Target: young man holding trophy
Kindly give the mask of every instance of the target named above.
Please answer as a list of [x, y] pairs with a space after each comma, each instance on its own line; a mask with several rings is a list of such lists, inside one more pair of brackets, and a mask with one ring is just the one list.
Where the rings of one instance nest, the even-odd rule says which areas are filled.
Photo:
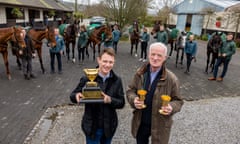
[[86, 140], [87, 144], [111, 144], [112, 138], [116, 130], [118, 122], [117, 114], [115, 109], [120, 109], [124, 107], [125, 103], [123, 87], [121, 78], [114, 73], [112, 69], [115, 61], [115, 54], [113, 48], [109, 48], [103, 50], [100, 54], [97, 60], [99, 68], [95, 69], [84, 69], [86, 76], [81, 77], [80, 81], [77, 87], [73, 91], [70, 96], [71, 101], [74, 103], [85, 103], [85, 109], [84, 114], [82, 120], [82, 129], [86, 136]]
[[165, 62], [167, 58], [167, 48], [162, 42], [158, 42], [150, 45], [149, 53], [148, 57], [149, 59], [149, 63], [145, 63], [143, 66], [138, 69], [132, 81], [129, 85], [126, 93], [127, 95], [128, 101], [133, 109], [134, 109], [132, 123], [132, 135], [136, 140], [137, 144], [149, 144], [149, 138], [151, 135], [151, 144], [167, 144], [169, 140], [171, 126], [172, 124], [172, 116], [177, 112], [179, 112], [183, 104], [183, 101], [180, 96], [179, 87], [179, 82], [177, 77], [170, 71], [165, 67]]

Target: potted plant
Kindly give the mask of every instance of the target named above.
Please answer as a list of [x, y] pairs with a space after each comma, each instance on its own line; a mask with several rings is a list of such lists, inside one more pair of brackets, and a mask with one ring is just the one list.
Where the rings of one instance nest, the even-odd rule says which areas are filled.
[[11, 13], [15, 18], [19, 18], [23, 17], [23, 15], [22, 11], [18, 8], [13, 8], [11, 12]]
[[216, 19], [216, 27], [219, 27], [217, 28], [221, 27], [221, 23], [222, 17], [220, 16], [219, 15]]

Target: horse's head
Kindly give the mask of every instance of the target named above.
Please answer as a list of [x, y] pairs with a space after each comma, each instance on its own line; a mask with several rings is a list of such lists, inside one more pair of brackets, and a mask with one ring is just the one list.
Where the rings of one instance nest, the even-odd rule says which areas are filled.
[[55, 47], [56, 46], [55, 31], [53, 27], [48, 27], [46, 30], [46, 34], [45, 32], [46, 35], [45, 36], [48, 42], [48, 45], [52, 47]]
[[106, 39], [111, 39], [112, 37], [112, 31], [110, 26], [105, 26], [107, 25], [103, 26], [103, 32], [105, 33], [106, 37]]
[[21, 27], [13, 27], [13, 32], [14, 30], [12, 37], [11, 36], [11, 41], [17, 44], [17, 46], [18, 46], [22, 49], [26, 47], [26, 44], [24, 39], [25, 37], [25, 30]]
[[213, 35], [209, 42], [213, 52], [216, 53], [218, 53], [219, 48], [221, 47], [223, 43], [220, 35], [216, 34], [214, 35]]
[[152, 29], [151, 34], [152, 35], [156, 33], [160, 30], [160, 24], [155, 24]]

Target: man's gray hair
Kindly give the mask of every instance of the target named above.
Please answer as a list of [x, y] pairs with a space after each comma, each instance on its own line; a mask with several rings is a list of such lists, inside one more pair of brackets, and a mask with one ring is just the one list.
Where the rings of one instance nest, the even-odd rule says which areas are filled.
[[150, 50], [154, 47], [158, 47], [164, 49], [165, 53], [165, 56], [167, 56], [167, 47], [164, 43], [158, 42], [154, 42], [156, 43], [152, 43], [150, 46], [149, 50], [152, 51]]

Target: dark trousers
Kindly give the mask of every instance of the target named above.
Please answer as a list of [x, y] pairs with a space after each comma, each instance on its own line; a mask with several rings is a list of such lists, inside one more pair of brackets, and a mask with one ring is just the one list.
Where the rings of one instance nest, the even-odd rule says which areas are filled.
[[103, 129], [97, 129], [96, 133], [95, 134], [95, 138], [94, 139], [87, 136], [86, 137], [86, 143], [89, 144], [111, 144], [112, 138], [111, 136], [111, 138], [107, 138], [104, 136], [104, 132]]
[[115, 51], [115, 53], [117, 53], [117, 49], [118, 41], [114, 41], [113, 43], [113, 47]]
[[137, 143], [138, 144], [148, 144], [149, 142], [149, 138], [151, 135], [151, 126], [143, 124], [141, 124], [138, 131], [136, 139]]
[[85, 49], [87, 48], [84, 47], [80, 48], [82, 47], [78, 47], [78, 60], [81, 61], [81, 60], [84, 61], [85, 53]]
[[187, 63], [187, 67], [186, 71], [189, 72], [190, 70], [191, 63], [193, 59], [192, 55], [187, 53], [186, 52]]
[[28, 75], [32, 74], [32, 58], [22, 58], [22, 62], [23, 72], [24, 75]]
[[141, 57], [142, 59], [144, 54], [144, 59], [146, 59], [147, 53], [147, 47], [148, 43], [146, 42], [141, 42]]
[[222, 73], [220, 77], [223, 78], [225, 76], [228, 69], [228, 64], [229, 66], [230, 59], [222, 58], [224, 57], [219, 57], [217, 60], [217, 61], [214, 67], [214, 72], [213, 72], [215, 79], [217, 76], [219, 66], [223, 63], [223, 68]]
[[[183, 63], [184, 53], [184, 48], [177, 48], [176, 62], [176, 66], [178, 63], [179, 55], [181, 55], [180, 61], [181, 65]], [[181, 52], [180, 53], [180, 51], [181, 51]]]
[[61, 56], [60, 52], [56, 53], [50, 52], [50, 57], [51, 63], [50, 61], [51, 67], [51, 72], [55, 72], [55, 65], [54, 67], [55, 63], [55, 55], [57, 57], [58, 67], [58, 71], [61, 72], [62, 70], [62, 65]]

